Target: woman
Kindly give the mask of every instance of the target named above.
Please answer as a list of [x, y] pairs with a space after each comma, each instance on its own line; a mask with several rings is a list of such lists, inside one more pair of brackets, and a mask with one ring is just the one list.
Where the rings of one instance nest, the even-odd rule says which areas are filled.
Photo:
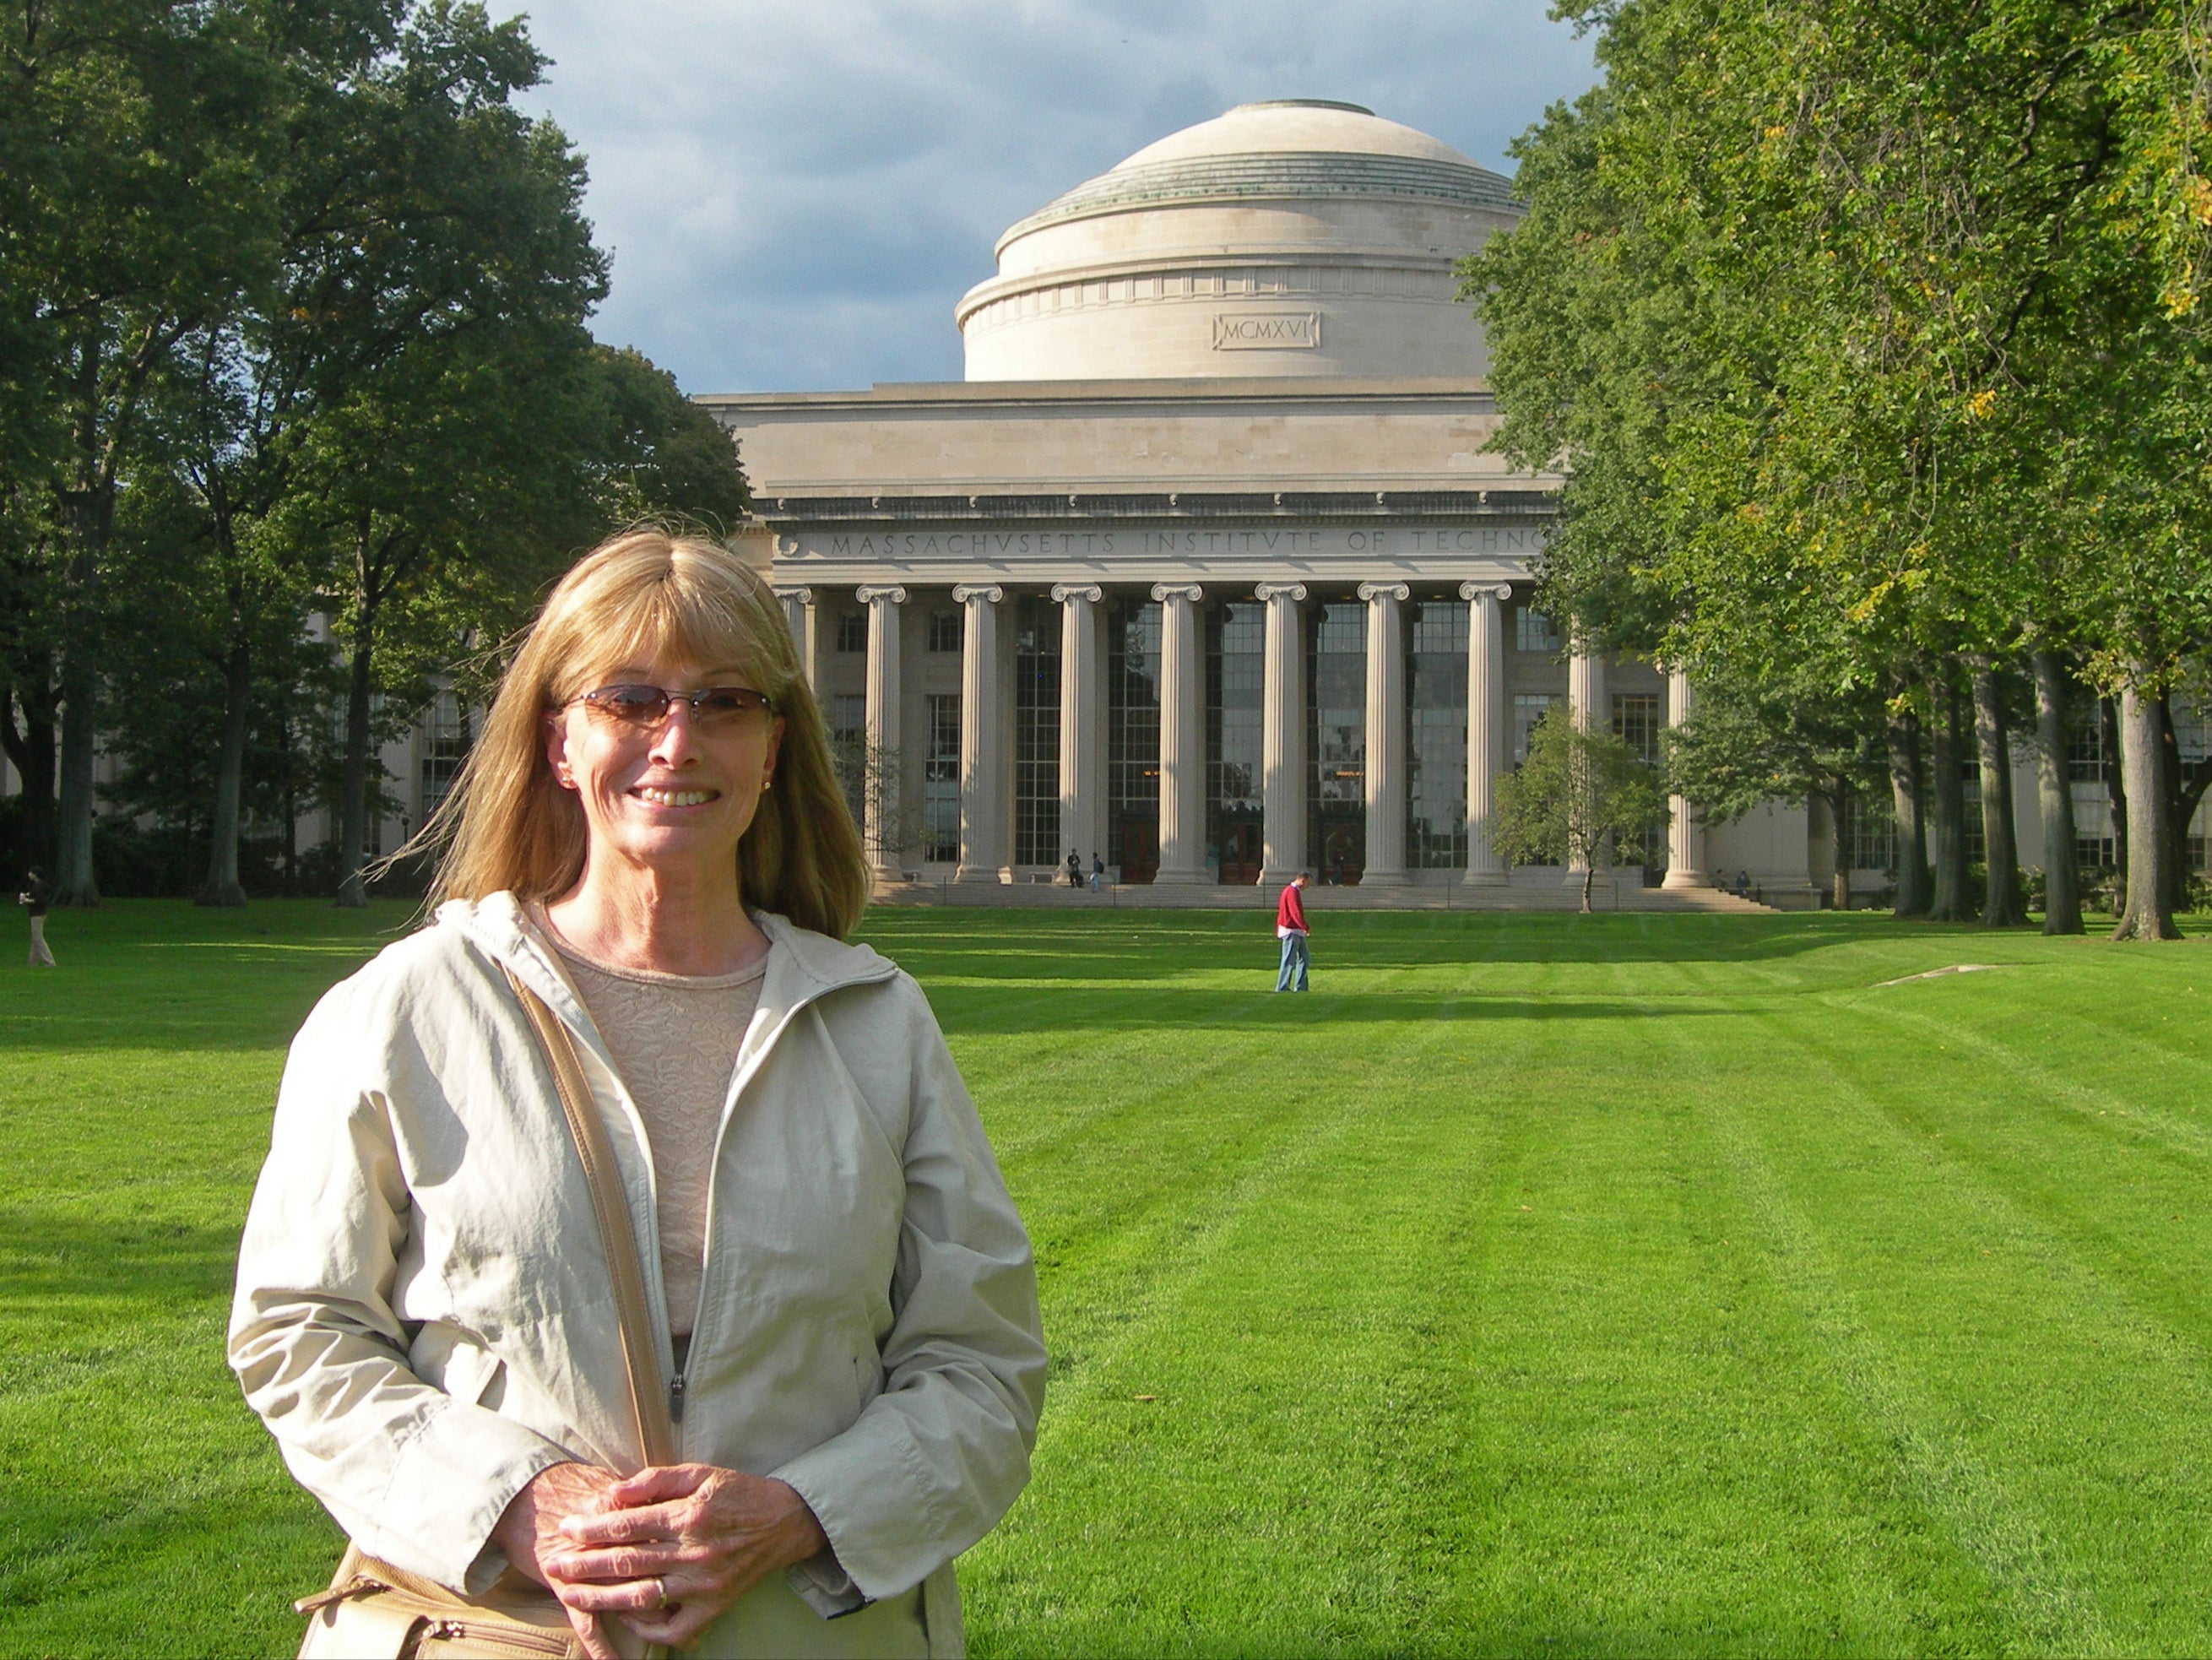
[[[290, 1468], [369, 1556], [467, 1596], [545, 1585], [593, 1657], [652, 1641], [720, 1654], [955, 1654], [962, 1641], [951, 1559], [994, 1525], [1025, 1481], [1045, 1367], [1029, 1244], [933, 1016], [915, 983], [870, 949], [841, 943], [866, 901], [866, 867], [776, 602], [759, 576], [714, 544], [641, 531], [601, 545], [557, 586], [504, 681], [435, 834], [447, 834], [434, 921], [327, 994], [295, 1038], [242, 1249], [229, 1356]], [[674, 1462], [647, 1468], [622, 1359], [611, 1267], [548, 1060], [516, 989], [541, 998], [573, 1037], [629, 1203], [679, 1450]]]

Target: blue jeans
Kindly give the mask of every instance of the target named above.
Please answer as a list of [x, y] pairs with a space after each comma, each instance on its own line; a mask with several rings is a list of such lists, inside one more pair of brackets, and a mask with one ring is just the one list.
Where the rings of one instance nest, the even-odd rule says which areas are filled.
[[1283, 937], [1280, 970], [1275, 990], [1279, 992], [1293, 989], [1302, 992], [1309, 990], [1308, 977], [1310, 958], [1308, 937], [1304, 934], [1294, 933]]

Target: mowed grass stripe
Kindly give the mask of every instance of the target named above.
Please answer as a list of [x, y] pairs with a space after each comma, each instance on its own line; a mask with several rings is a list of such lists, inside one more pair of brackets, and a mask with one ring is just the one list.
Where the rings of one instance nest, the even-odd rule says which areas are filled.
[[[1913, 1216], [1917, 1232], [1960, 1201], [1954, 1181], [1927, 1179], [1938, 1161], [1921, 1145], [1879, 1146], [1879, 1138], [1852, 1136], [1850, 1152], [1838, 1159], [1825, 1138], [1818, 1174], [1806, 1171], [1789, 1105], [1754, 1098], [1714, 1104], [1699, 1125], [1728, 1165], [1754, 1216], [1776, 1290], [1791, 1304], [1810, 1339], [1808, 1362], [1827, 1374], [1864, 1417], [1875, 1444], [1887, 1449], [1909, 1492], [1986, 1577], [1997, 1627], [1987, 1633], [1997, 1651], [2109, 1653], [2112, 1646], [2083, 1572], [2004, 1477], [1997, 1437], [1962, 1433], [1954, 1402], [1931, 1397], [1911, 1358], [1925, 1359], [1949, 1333], [1899, 1329], [1899, 1308], [1936, 1288], [1911, 1283], [1928, 1266], [1881, 1229], [1864, 1226], [1869, 1212], [1888, 1208]], [[1948, 1316], [1986, 1317], [1971, 1287], [1951, 1275], [1941, 1303]], [[1797, 1108], [1893, 1128], [1877, 1114], [1854, 1112], [1856, 1092], [1843, 1082], [1825, 1108]], [[1880, 1253], [1886, 1292], [1872, 1308], [1862, 1277], [1851, 1268]], [[1770, 1017], [1763, 1036], [1778, 1046], [1796, 1039], [1789, 1022]], [[1993, 1237], [1985, 1207], [1972, 1205], [1969, 1238]], [[1925, 1246], [1938, 1252], [1972, 1249], [1948, 1228]], [[1839, 1231], [1833, 1212], [1841, 1206], [1853, 1226]]]
[[[1276, 949], [1265, 914], [878, 911], [866, 930], [931, 993], [1036, 1236], [1056, 1377], [1031, 1488], [1005, 1527], [962, 1561], [972, 1652], [989, 1654], [2202, 1652], [2212, 1641], [2205, 1598], [2206, 1217], [2179, 1200], [2201, 1181], [2205, 948], [2144, 950], [1847, 917], [1320, 914], [1314, 994], [1271, 997]], [[61, 975], [12, 975], [0, 994], [0, 1133], [33, 1155], [0, 1164], [0, 1442], [18, 1499], [0, 1510], [0, 1655], [158, 1650], [266, 1654], [297, 1640], [286, 1600], [327, 1573], [334, 1536], [239, 1404], [218, 1355], [228, 1266], [285, 1037], [314, 994], [405, 920], [272, 904], [238, 915], [124, 904], [57, 921]], [[1878, 989], [1879, 982], [1965, 961], [2002, 970]]]
[[[1433, 1018], [1364, 1031], [1357, 1055], [1317, 1067], [1326, 1033], [1285, 1043], [1276, 1089], [1304, 1091], [1316, 1106], [1276, 1163], [1236, 1183], [1236, 1201], [1151, 1284], [1143, 1306], [1048, 1414], [1038, 1462], [1066, 1473], [1049, 1507], [1030, 1503], [971, 1560], [981, 1596], [1000, 1564], [1042, 1627], [1036, 1634], [1054, 1652], [1270, 1651], [1355, 1629], [1391, 1608], [1407, 1611], [1405, 1529], [1434, 1505], [1419, 1502], [1436, 1484], [1436, 1460], [1396, 1456], [1408, 1414], [1376, 1359], [1410, 1353], [1405, 1323], [1420, 1317], [1406, 1277], [1425, 1274], [1423, 1229], [1448, 1216], [1403, 1186], [1406, 1138], [1428, 1139], [1411, 1121], [1416, 1098], [1450, 1031]], [[1135, 1494], [1150, 1494], [1147, 1538], [1106, 1550], [1091, 1518], [1124, 1510]], [[1142, 1621], [1096, 1616], [1115, 1580], [1146, 1586]], [[1283, 1582], [1283, 1552], [1316, 1535], [1345, 1541], [1346, 1548], [1301, 1554], [1294, 1585]], [[1262, 1479], [1206, 1453], [1242, 1442], [1267, 1469]], [[1368, 1070], [1365, 1091], [1336, 1088], [1334, 1073], [1349, 1065]], [[1088, 1584], [1103, 1596], [1073, 1599], [1087, 1612], [1068, 1620], [1066, 1592]], [[1442, 1180], [1453, 1166], [1430, 1163], [1426, 1178]], [[1163, 1555], [1157, 1537], [1180, 1542]]]
[[[2106, 1572], [2140, 1551], [2203, 1551], [2198, 1458], [2163, 1444], [2157, 1426], [2201, 1416], [2211, 1403], [2199, 1344], [2183, 1343], [2090, 1237], [2021, 1189], [2021, 1168], [2004, 1169], [1997, 1152], [2042, 1110], [1970, 1067], [1946, 1068], [1940, 1090], [1912, 1090], [1893, 1077], [1870, 1089], [1851, 1070], [1880, 1051], [1826, 1022], [1806, 1047], [1833, 1068], [1835, 1099], [1813, 1136], [1803, 1133], [1808, 1105], [1741, 1119], [1787, 1180], [1798, 1225], [1820, 1243], [1799, 1254], [1826, 1265], [1858, 1323], [1838, 1327], [1881, 1345], [1893, 1397], [1917, 1402], [1910, 1417], [1917, 1444], [1942, 1452], [1927, 1472], [1928, 1491], [1961, 1498], [1982, 1489], [1977, 1520], [1999, 1548], [1982, 1554], [2020, 1595], [2025, 1639], [2065, 1651], [2115, 1646], [2090, 1584], [2124, 1584], [2130, 1576]], [[2117, 1168], [2109, 1182], [2061, 1157], [2037, 1173], [2041, 1191], [2070, 1180], [2124, 1207], [2136, 1197]], [[2106, 1559], [2091, 1568], [2069, 1565], [2052, 1539], [2072, 1533], [2077, 1557]], [[2139, 1512], [2148, 1491], [2182, 1505], [2150, 1504], [2156, 1537], [2144, 1537]], [[2150, 1608], [2127, 1609], [2132, 1642], [2141, 1640]]]
[[[1547, 1304], [1572, 1322], [1566, 1398], [1581, 1410], [1565, 1438], [1554, 1420], [1548, 1433], [1571, 1457], [1529, 1484], [1528, 1533], [1504, 1559], [1519, 1566], [1551, 1557], [1556, 1572], [1486, 1610], [1486, 1626], [1503, 1651], [1557, 1646], [1592, 1652], [1777, 1652], [1839, 1646], [1850, 1652], [1911, 1646], [1905, 1635], [1927, 1600], [1897, 1609], [1891, 1589], [1917, 1577], [1901, 1551], [1925, 1533], [1908, 1510], [1867, 1492], [1853, 1415], [1799, 1351], [1802, 1334], [1745, 1256], [1751, 1229], [1719, 1165], [1686, 1119], [1703, 1086], [1703, 1067], [1648, 1045], [1648, 1020], [1615, 1037], [1618, 1084], [1584, 1102], [1583, 1133], [1565, 1142], [1581, 1154], [1579, 1231], [1546, 1239], [1553, 1257], [1583, 1266], [1583, 1281], [1562, 1284], [1556, 1268], [1524, 1316], [1541, 1323]], [[1500, 1331], [1513, 1349], [1528, 1347], [1516, 1320]]]
[[2087, 1106], [2088, 1098], [2117, 1103], [2132, 1098], [2118, 1092], [2041, 1089], [2030, 1074], [1991, 1078], [1968, 1069], [1948, 1083], [1939, 1099], [1905, 1086], [1909, 1058], [1831, 1031], [1807, 1047], [1851, 1086], [1861, 1102], [1885, 1115], [1907, 1140], [1954, 1174], [1963, 1191], [1978, 1188], [1997, 1195], [2048, 1238], [2064, 1241], [2087, 1273], [2168, 1335], [2191, 1346], [2199, 1367], [2212, 1366], [2212, 1290], [2203, 1272], [2212, 1163], [2197, 1135], [2177, 1136], [2172, 1122], [2154, 1110]]

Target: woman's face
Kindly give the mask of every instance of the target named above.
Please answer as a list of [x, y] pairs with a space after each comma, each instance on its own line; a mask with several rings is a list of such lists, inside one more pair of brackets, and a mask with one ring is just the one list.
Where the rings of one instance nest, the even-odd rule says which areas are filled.
[[[752, 820], [774, 768], [785, 722], [757, 708], [718, 717], [701, 712], [680, 697], [671, 698], [659, 721], [627, 720], [580, 697], [548, 716], [548, 752], [556, 780], [576, 793], [586, 818], [592, 861], [612, 859], [672, 874], [691, 866], [707, 873], [734, 868], [734, 849]], [[756, 690], [738, 669], [657, 660], [628, 663], [593, 677], [586, 690], [626, 685], [654, 687], [673, 693], [732, 687]]]

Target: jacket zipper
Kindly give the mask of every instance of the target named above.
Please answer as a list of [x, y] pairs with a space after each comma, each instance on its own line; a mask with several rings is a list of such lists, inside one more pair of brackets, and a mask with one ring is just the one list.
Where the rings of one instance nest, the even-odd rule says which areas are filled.
[[[715, 1197], [714, 1175], [720, 1160], [722, 1142], [736, 1097], [737, 1073], [732, 1074], [731, 1092], [726, 1096], [721, 1121], [718, 1126], [710, 1156], [707, 1202], [708, 1219], [702, 1252], [700, 1310], [702, 1316], [711, 1321], [710, 1307], [704, 1293], [714, 1277]], [[887, 970], [827, 986], [789, 1010], [755, 1058], [755, 1070], [763, 1059], [768, 1049], [779, 1041], [793, 1021], [827, 993], [890, 978], [896, 973], [894, 967]], [[669, 1383], [668, 1402], [670, 1420], [677, 1440], [676, 1455], [680, 1462], [684, 1453], [682, 1431], [689, 1353], [684, 1368], [675, 1371]], [[699, 1328], [695, 1324], [690, 1348], [696, 1349]], [[658, 1229], [656, 1225], [650, 1231], [658, 1251]], [[657, 1253], [650, 1271], [659, 1279]], [[602, 1052], [599, 1057], [612, 1072], [611, 1063]], [[660, 1310], [665, 1323], [666, 1317], [665, 1301]]]

